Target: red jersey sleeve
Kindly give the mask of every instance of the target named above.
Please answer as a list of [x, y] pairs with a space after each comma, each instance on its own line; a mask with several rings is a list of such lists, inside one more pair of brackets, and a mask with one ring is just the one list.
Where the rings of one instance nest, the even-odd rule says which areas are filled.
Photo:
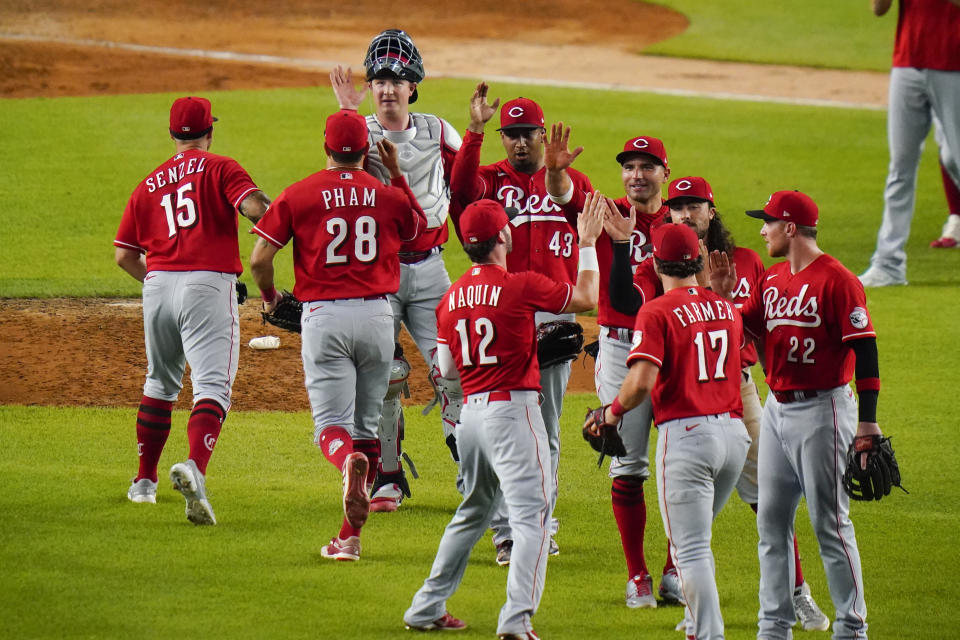
[[245, 198], [253, 192], [259, 189], [244, 169], [236, 161], [229, 157], [225, 161], [217, 165], [222, 170], [221, 181], [225, 195], [234, 208], [238, 210], [240, 205]]
[[146, 253], [146, 249], [141, 246], [138, 240], [138, 236], [136, 222], [136, 218], [134, 214], [134, 194], [128, 202], [125, 208], [114, 242], [115, 246], [127, 249], [139, 251], [141, 253]]
[[558, 314], [562, 313], [570, 301], [574, 289], [570, 284], [557, 282], [540, 273], [529, 271], [524, 274], [525, 279], [523, 300], [527, 301], [534, 309]]
[[482, 198], [484, 194], [484, 185], [479, 175], [480, 155], [484, 135], [466, 131], [463, 141], [452, 162], [450, 181], [451, 200], [459, 206], [460, 210], [468, 204]]
[[850, 340], [876, 336], [867, 308], [864, 289], [862, 283], [850, 272], [843, 274], [834, 281], [834, 290], [832, 296], [832, 302], [836, 319], [840, 328], [841, 338], [843, 342]]
[[260, 236], [278, 248], [285, 246], [293, 235], [292, 212], [286, 197], [286, 192], [282, 192], [278, 198], [271, 203], [263, 216], [250, 231]]
[[402, 201], [397, 205], [401, 210], [404, 205], [403, 201], [405, 197], [410, 209], [411, 215], [401, 217], [400, 234], [401, 241], [406, 242], [411, 241], [424, 230], [427, 228], [427, 221], [426, 216], [414, 194], [412, 192], [405, 178], [402, 176], [395, 178], [391, 178], [391, 185], [401, 190], [403, 194], [400, 199]]
[[649, 302], [663, 293], [662, 284], [654, 269], [652, 258], [643, 262], [638, 266], [634, 275], [634, 286], [641, 296], [641, 305]]

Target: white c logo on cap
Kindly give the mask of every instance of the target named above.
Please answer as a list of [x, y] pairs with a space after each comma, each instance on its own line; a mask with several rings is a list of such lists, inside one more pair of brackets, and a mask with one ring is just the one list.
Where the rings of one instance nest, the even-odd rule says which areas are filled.
[[688, 180], [683, 180], [676, 184], [676, 189], [681, 190], [687, 190], [693, 187], [693, 184]]
[[524, 114], [524, 110], [521, 106], [516, 106], [509, 109], [508, 113], [511, 117], [518, 118]]
[[642, 138], [637, 138], [633, 143], [634, 148], [642, 149], [646, 148], [650, 145], [647, 140]]

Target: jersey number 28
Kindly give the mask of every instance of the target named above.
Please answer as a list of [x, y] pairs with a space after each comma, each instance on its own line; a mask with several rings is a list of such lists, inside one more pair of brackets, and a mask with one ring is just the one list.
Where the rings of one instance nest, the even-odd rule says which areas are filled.
[[[377, 256], [377, 227], [375, 218], [368, 216], [359, 216], [353, 226], [353, 255], [358, 261], [366, 263], [376, 260]], [[327, 220], [326, 225], [326, 231], [333, 237], [326, 251], [326, 261], [327, 265], [346, 264], [350, 263], [349, 247], [342, 247], [347, 243], [350, 232], [350, 225], [344, 218], [334, 217]]]

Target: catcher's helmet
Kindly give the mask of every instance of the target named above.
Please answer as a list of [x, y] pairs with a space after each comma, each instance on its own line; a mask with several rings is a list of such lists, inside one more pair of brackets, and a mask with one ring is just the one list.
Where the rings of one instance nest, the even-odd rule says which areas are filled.
[[[375, 36], [369, 45], [364, 62], [367, 81], [386, 75], [391, 75], [410, 82], [417, 83], [421, 82], [425, 75], [421, 55], [410, 37], [405, 31], [396, 29], [388, 29]], [[415, 89], [409, 103], [415, 102], [417, 98], [417, 92]]]

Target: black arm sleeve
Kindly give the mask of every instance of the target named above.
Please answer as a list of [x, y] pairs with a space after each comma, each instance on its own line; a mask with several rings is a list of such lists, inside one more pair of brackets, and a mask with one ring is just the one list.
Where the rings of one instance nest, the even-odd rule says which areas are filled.
[[[879, 378], [878, 353], [875, 337], [868, 337], [848, 341], [849, 345], [856, 355], [855, 372], [856, 379]], [[878, 399], [878, 390], [865, 390], [858, 392], [859, 406], [859, 422], [876, 422], [876, 411]]]
[[642, 303], [640, 294], [633, 285], [633, 275], [630, 263], [630, 256], [631, 242], [613, 242], [612, 247], [613, 257], [609, 281], [609, 294], [611, 305], [618, 312], [629, 315], [636, 314]]

